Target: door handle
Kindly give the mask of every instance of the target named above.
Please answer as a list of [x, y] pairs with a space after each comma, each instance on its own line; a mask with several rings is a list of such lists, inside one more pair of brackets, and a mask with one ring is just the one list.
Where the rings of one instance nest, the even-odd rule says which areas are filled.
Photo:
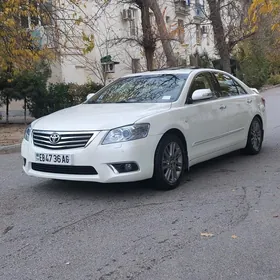
[[226, 109], [226, 105], [222, 105], [224, 106], [220, 106], [220, 110], [222, 110]]
[[250, 99], [248, 100], [247, 101], [248, 104], [252, 103], [252, 99]]

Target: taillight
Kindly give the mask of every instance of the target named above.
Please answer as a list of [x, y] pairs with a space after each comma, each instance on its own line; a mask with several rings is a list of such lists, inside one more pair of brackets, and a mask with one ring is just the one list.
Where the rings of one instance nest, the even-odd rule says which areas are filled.
[[266, 102], [264, 98], [262, 97], [261, 99], [264, 106], [266, 105]]

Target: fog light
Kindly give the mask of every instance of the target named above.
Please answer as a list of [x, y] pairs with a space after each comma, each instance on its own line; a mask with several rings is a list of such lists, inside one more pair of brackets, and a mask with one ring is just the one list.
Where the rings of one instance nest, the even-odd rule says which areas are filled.
[[128, 163], [123, 163], [111, 164], [110, 166], [119, 173], [123, 173], [134, 172], [139, 170], [139, 168], [137, 164], [133, 162], [126, 162]]
[[132, 171], [133, 167], [131, 163], [128, 163], [124, 165], [125, 171], [130, 172]]
[[23, 158], [23, 166], [27, 165], [26, 164], [26, 160], [27, 159]]

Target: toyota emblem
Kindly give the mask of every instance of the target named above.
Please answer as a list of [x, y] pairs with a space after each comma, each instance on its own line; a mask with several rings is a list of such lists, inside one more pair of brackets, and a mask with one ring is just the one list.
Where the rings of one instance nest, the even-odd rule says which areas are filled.
[[61, 137], [58, 133], [54, 133], [50, 135], [49, 138], [50, 143], [54, 145], [55, 144], [56, 144], [60, 141]]

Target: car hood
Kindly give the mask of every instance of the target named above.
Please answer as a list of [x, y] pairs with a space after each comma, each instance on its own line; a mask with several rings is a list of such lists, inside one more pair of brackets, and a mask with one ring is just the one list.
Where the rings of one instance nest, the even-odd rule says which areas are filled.
[[32, 129], [57, 131], [100, 130], [109, 130], [116, 127], [119, 127], [135, 123], [137, 120], [160, 112], [169, 110], [171, 107], [171, 103], [157, 103], [153, 104], [149, 103], [134, 103], [126, 104], [120, 103], [122, 104], [83, 104], [58, 111], [34, 121], [32, 125]]

